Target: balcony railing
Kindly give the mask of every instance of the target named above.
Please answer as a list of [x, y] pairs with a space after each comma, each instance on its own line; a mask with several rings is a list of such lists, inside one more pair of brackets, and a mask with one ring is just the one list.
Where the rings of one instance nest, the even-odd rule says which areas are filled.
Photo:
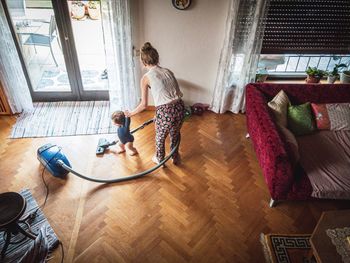
[[284, 59], [280, 57], [281, 64], [274, 66], [272, 70], [267, 67], [268, 75], [285, 76], [305, 76], [305, 70], [309, 67], [316, 67], [319, 69], [327, 71], [332, 71], [335, 65], [344, 63], [350, 67], [350, 55], [343, 55], [339, 56], [329, 55], [284, 55]]

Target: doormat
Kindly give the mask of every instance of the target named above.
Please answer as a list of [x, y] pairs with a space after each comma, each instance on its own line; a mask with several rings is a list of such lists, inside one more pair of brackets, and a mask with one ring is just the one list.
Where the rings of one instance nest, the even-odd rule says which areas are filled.
[[18, 117], [16, 122], [12, 129], [10, 138], [50, 137], [53, 136], [63, 136], [82, 135], [97, 134], [116, 133], [116, 127], [110, 122], [110, 106], [109, 101], [67, 101], [63, 102], [46, 102], [34, 103], [34, 110], [29, 113], [23, 113]]
[[[59, 240], [44, 214], [38, 206], [36, 201], [28, 189], [24, 189], [19, 192], [27, 201], [27, 207], [24, 216], [32, 212], [38, 209], [37, 213], [36, 217], [34, 219], [30, 224], [31, 229], [33, 233], [39, 233], [40, 228], [45, 225], [46, 227], [46, 235], [49, 245], [49, 250], [51, 251], [58, 246]], [[10, 244], [6, 251], [5, 257], [0, 261], [4, 263], [11, 263], [18, 262], [19, 260], [28, 250], [30, 248], [34, 241], [28, 238], [27, 237], [24, 241], [17, 244]], [[23, 236], [20, 234], [12, 237], [10, 242], [20, 241]], [[2, 236], [3, 232], [1, 232], [0, 243], [0, 250], [2, 250], [5, 242]], [[28, 227], [24, 224], [20, 225], [28, 232]]]
[[263, 247], [265, 258], [267, 263], [292, 263], [296, 262], [307, 263], [316, 263], [316, 261], [312, 256], [310, 259], [310, 254], [311, 246], [309, 240], [312, 235], [295, 235], [273, 234], [261, 234], [260, 240]]

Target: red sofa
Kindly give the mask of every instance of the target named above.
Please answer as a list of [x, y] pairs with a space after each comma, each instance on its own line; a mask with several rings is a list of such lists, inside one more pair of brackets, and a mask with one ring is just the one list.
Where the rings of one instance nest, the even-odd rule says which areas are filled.
[[284, 135], [279, 132], [275, 123], [273, 114], [269, 109], [267, 103], [282, 89], [286, 92], [292, 104], [301, 104], [306, 102], [323, 103], [337, 103], [350, 102], [350, 85], [346, 84], [281, 84], [259, 83], [251, 83], [246, 86], [246, 113], [248, 133], [251, 139], [266, 182], [271, 195], [270, 207], [274, 206], [276, 201], [285, 200], [303, 200], [311, 198], [312, 188], [309, 180], [304, 171], [300, 165], [294, 166], [292, 157], [291, 150], [286, 142]]

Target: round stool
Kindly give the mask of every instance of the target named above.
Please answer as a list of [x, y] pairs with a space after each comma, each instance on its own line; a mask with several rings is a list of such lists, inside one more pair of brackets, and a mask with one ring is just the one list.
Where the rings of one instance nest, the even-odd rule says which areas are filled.
[[1, 252], [1, 258], [3, 258], [9, 245], [11, 242], [11, 236], [20, 233], [26, 236], [20, 241], [22, 241], [27, 237], [32, 239], [36, 239], [36, 236], [26, 231], [19, 225], [21, 217], [25, 211], [26, 207], [26, 201], [23, 196], [15, 192], [9, 192], [5, 193], [0, 193], [0, 231], [3, 231], [6, 238], [4, 246]]

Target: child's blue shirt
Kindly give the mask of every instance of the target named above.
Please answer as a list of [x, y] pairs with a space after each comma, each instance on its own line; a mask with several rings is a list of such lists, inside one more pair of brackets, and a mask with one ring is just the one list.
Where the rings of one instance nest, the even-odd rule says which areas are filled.
[[117, 133], [119, 138], [119, 141], [123, 144], [125, 144], [129, 142], [133, 142], [134, 141], [134, 137], [133, 136], [130, 132], [130, 117], [125, 117], [123, 125], [118, 127]]

